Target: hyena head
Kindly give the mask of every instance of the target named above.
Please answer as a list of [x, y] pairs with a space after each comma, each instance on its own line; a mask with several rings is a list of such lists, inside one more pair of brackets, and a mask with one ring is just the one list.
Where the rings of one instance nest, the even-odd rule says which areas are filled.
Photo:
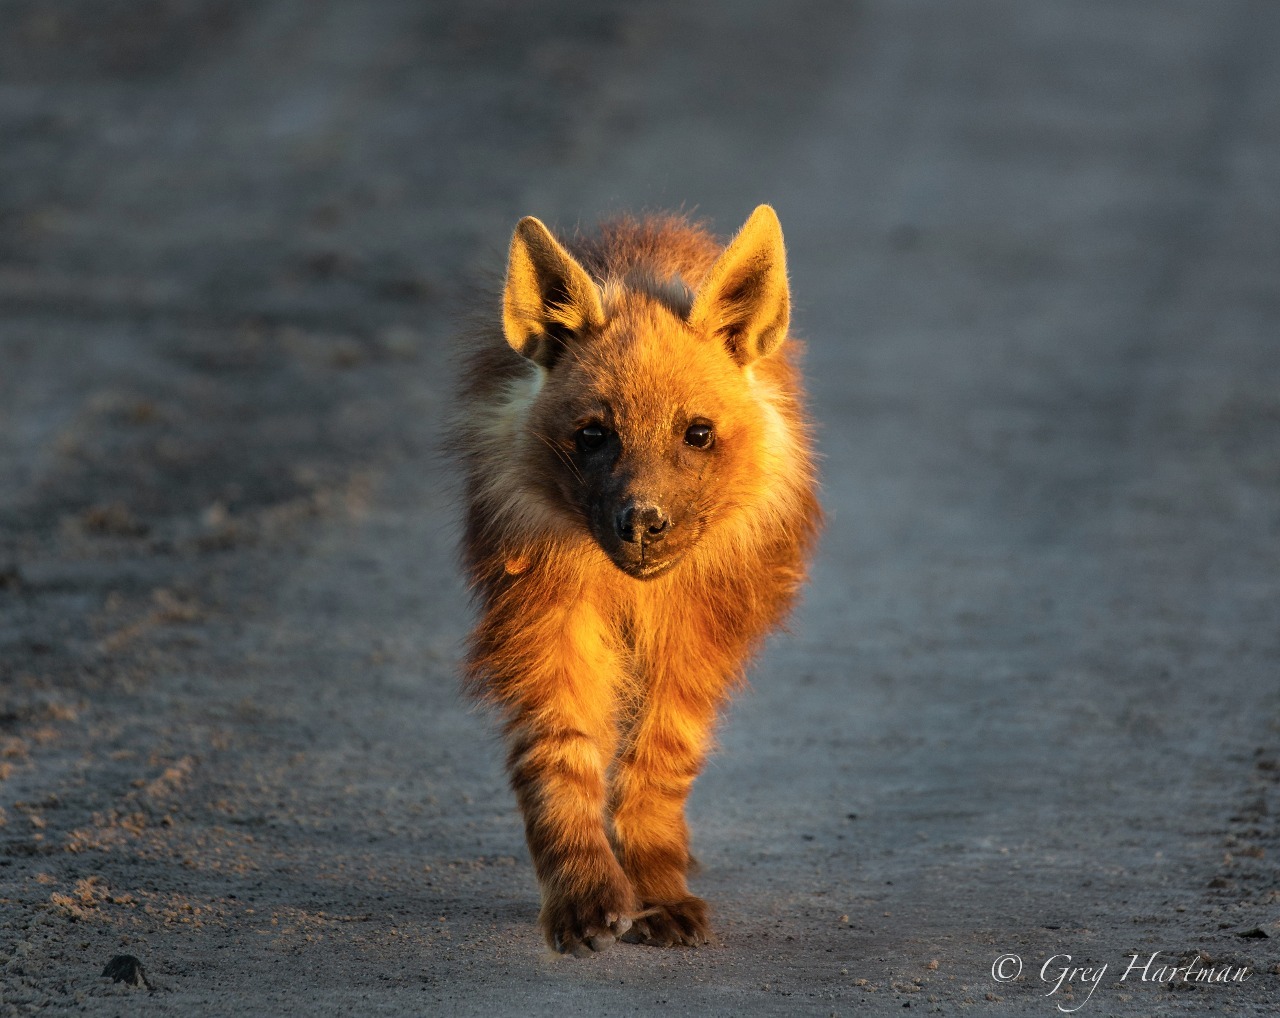
[[616, 566], [632, 577], [649, 580], [670, 571], [717, 523], [768, 492], [761, 470], [771, 426], [751, 366], [777, 349], [787, 336], [789, 304], [782, 233], [772, 208], [760, 206], [692, 292], [680, 279], [657, 279], [661, 266], [597, 281], [532, 216], [519, 222], [512, 241], [504, 297], [504, 334], [513, 348], [539, 366], [540, 383], [527, 417], [539, 481], [554, 502], [570, 509]]

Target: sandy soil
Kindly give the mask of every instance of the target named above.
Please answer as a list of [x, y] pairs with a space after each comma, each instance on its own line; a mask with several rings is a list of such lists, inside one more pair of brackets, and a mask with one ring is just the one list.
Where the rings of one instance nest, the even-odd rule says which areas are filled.
[[[8, 0], [0, 5], [0, 1014], [901, 1014], [1271, 1014], [1280, 988], [1280, 187], [1280, 9], [1264, 0], [970, 3], [501, 3]], [[698, 951], [620, 947], [586, 963], [549, 955], [535, 927], [535, 885], [489, 723], [457, 697], [456, 658], [469, 615], [453, 562], [449, 479], [434, 450], [448, 394], [450, 322], [476, 277], [498, 270], [511, 225], [526, 212], [566, 226], [623, 208], [690, 207], [731, 231], [759, 200], [775, 204], [785, 227], [823, 450], [829, 528], [803, 610], [755, 669], [691, 802], [701, 892], [714, 903], [721, 943]], [[141, 960], [150, 989], [99, 976], [121, 953]], [[1186, 966], [1245, 978], [1206, 986]]]

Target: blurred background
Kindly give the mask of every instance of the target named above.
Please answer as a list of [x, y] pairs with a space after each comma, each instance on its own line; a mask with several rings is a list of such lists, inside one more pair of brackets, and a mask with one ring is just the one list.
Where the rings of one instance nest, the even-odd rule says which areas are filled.
[[[111, 954], [135, 953], [161, 988], [156, 1013], [438, 1009], [501, 1012], [518, 986], [527, 1014], [597, 1006], [766, 1014], [1007, 999], [1034, 1014], [1049, 1009], [1037, 962], [1059, 952], [1123, 967], [1131, 950], [1224, 960], [1258, 974], [1235, 987], [1100, 989], [1112, 1014], [1263, 1008], [1278, 983], [1280, 708], [1280, 7], [1265, 0], [702, 3], [146, 0], [0, 0], [0, 900], [0, 1004], [112, 1009], [129, 989], [97, 978]], [[550, 966], [535, 930], [536, 890], [491, 729], [454, 692], [468, 606], [454, 564], [450, 480], [436, 449], [450, 391], [453, 319], [501, 269], [511, 227], [528, 213], [569, 232], [620, 210], [682, 209], [730, 235], [760, 201], [780, 212], [820, 442], [829, 526], [803, 609], [758, 665], [691, 803], [700, 888], [714, 903], [724, 944], [698, 953], [618, 950], [586, 966]], [[997, 987], [989, 966], [1006, 949], [1025, 953], [1027, 978]]]

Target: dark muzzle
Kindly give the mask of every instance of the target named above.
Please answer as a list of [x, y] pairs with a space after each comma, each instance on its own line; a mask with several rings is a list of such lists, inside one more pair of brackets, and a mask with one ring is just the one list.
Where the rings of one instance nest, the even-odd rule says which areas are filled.
[[670, 519], [662, 509], [654, 504], [642, 502], [632, 502], [617, 512], [614, 522], [616, 532], [620, 539], [628, 543], [652, 544], [662, 539], [670, 527]]

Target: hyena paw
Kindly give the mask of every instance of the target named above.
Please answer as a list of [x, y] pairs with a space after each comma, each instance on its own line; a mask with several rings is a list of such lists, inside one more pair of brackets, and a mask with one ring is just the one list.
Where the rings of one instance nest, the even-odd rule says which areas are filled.
[[623, 939], [629, 942], [661, 947], [702, 945], [711, 942], [709, 911], [706, 901], [691, 895], [674, 901], [648, 901]]
[[634, 901], [629, 889], [604, 887], [578, 897], [561, 892], [550, 895], [544, 903], [541, 921], [549, 943], [558, 952], [583, 957], [606, 950], [631, 929]]

